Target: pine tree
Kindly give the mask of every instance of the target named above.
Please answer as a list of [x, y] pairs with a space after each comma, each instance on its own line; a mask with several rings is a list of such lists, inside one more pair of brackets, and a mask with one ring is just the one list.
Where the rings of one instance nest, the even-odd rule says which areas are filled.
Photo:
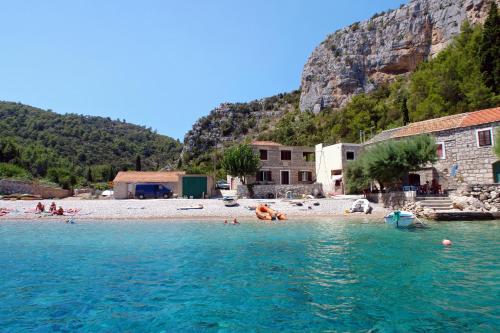
[[406, 94], [404, 94], [401, 99], [400, 110], [402, 114], [403, 120], [403, 125], [407, 125], [410, 121], [409, 116], [409, 111], [407, 105], [407, 101], [408, 99]]
[[500, 18], [495, 0], [491, 4], [489, 13], [484, 25], [484, 29], [480, 47], [481, 71], [483, 74], [486, 85], [496, 93], [500, 93]]
[[136, 159], [136, 171], [141, 171], [142, 168], [141, 163], [141, 157], [138, 155]]
[[90, 167], [89, 165], [87, 172], [86, 179], [88, 182], [92, 182], [93, 181], [92, 172]]

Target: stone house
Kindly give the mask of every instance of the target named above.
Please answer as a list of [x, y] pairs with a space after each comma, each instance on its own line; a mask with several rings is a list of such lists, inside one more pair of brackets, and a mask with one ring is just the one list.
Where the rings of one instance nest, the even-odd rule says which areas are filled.
[[342, 143], [326, 146], [322, 144], [315, 145], [315, 166], [317, 178], [317, 182], [322, 184], [322, 189], [325, 194], [345, 194], [345, 186], [343, 178], [349, 161], [355, 160], [362, 149], [362, 144]]
[[314, 183], [316, 179], [314, 157], [314, 148], [298, 146], [286, 146], [270, 141], [253, 141], [251, 146], [255, 153], [260, 157], [261, 163], [261, 167], [256, 175], [251, 175], [247, 177], [247, 183], [264, 185], [268, 184], [287, 185], [310, 184]]
[[260, 170], [254, 175], [250, 175], [246, 177], [246, 183], [251, 185], [253, 193], [249, 193], [248, 187], [242, 184], [236, 179], [232, 177], [228, 177], [232, 189], [236, 189], [238, 197], [247, 197], [252, 196], [257, 198], [298, 197], [309, 194], [321, 193], [321, 186], [316, 184], [315, 161], [314, 163], [315, 155], [314, 148], [310, 147], [294, 146], [286, 146], [270, 141], [255, 141], [250, 144], [255, 153], [260, 157], [261, 163]]
[[435, 138], [438, 158], [437, 162], [409, 175], [406, 181], [407, 185], [424, 185], [427, 181], [431, 184], [433, 180], [439, 184], [443, 192], [454, 190], [468, 184], [485, 184], [500, 183], [500, 162], [493, 149], [497, 132], [500, 127], [500, 107], [465, 113], [417, 122], [401, 127], [384, 131], [365, 143], [365, 147], [391, 139], [400, 139], [423, 134], [430, 134]]

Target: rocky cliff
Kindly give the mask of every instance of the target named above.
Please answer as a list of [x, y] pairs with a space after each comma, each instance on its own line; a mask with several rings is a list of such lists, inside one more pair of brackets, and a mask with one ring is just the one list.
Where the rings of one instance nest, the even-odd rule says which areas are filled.
[[227, 143], [241, 142], [246, 138], [253, 139], [271, 129], [284, 113], [298, 107], [298, 103], [300, 92], [295, 91], [290, 93], [285, 93], [270, 97], [246, 103], [224, 103], [210, 112], [207, 116], [201, 118], [194, 123], [191, 130], [186, 133], [184, 140], [184, 144], [182, 156], [185, 161], [202, 158], [204, 154], [209, 153], [215, 148], [221, 148]]
[[303, 112], [307, 110], [318, 112], [325, 107], [339, 108], [345, 105], [353, 95], [371, 91], [381, 84], [391, 81], [397, 76], [413, 71], [420, 62], [434, 56], [451, 42], [454, 36], [459, 33], [462, 23], [466, 20], [473, 24], [484, 21], [487, 15], [490, 1], [500, 2], [499, 0], [411, 0], [407, 5], [403, 5], [398, 9], [386, 13], [376, 14], [368, 21], [355, 23], [332, 34], [314, 50], [304, 67], [301, 82], [300, 108]]

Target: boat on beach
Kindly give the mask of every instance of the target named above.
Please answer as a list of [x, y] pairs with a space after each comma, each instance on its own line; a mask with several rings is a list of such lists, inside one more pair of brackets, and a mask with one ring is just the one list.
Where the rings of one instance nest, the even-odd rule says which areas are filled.
[[366, 199], [359, 199], [355, 201], [354, 201], [350, 209], [349, 210], [350, 213], [357, 212], [362, 212], [366, 214], [367, 214], [371, 213], [372, 209], [368, 200]]
[[236, 198], [232, 197], [224, 197], [223, 200], [224, 205], [227, 207], [233, 207], [238, 206], [238, 204]]
[[385, 222], [390, 225], [397, 227], [408, 227], [413, 225], [416, 218], [416, 217], [412, 212], [404, 211], [393, 211], [384, 217]]

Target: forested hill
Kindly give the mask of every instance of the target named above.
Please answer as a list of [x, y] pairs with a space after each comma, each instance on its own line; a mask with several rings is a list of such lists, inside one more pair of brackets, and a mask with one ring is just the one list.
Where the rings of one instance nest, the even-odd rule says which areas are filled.
[[[180, 142], [169, 137], [157, 134], [152, 129], [108, 118], [70, 114], [63, 115], [19, 103], [5, 102], [0, 102], [0, 162], [12, 163], [22, 167], [35, 177], [47, 177], [50, 168], [57, 168], [69, 170], [72, 177], [81, 178], [89, 178], [89, 181], [107, 181], [99, 178], [111, 178], [117, 170], [135, 169], [138, 157], [142, 170], [154, 170], [166, 167], [175, 167], [183, 146]], [[9, 149], [14, 150], [18, 156], [14, 158], [4, 151]], [[101, 175], [107, 168], [105, 177]]]

